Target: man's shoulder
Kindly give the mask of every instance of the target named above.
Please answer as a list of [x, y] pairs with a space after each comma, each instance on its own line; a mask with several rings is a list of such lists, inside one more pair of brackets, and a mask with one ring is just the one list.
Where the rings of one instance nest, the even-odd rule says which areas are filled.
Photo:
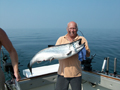
[[85, 37], [83, 36], [78, 36], [77, 39], [83, 39], [81, 40], [85, 42], [86, 41], [87, 41]]
[[1, 37], [4, 31], [0, 28], [0, 35]]
[[1, 27], [0, 30], [0, 34], [4, 34], [5, 32]]
[[5, 31], [1, 28], [0, 29], [0, 37], [2, 37], [6, 35]]
[[0, 28], [0, 32], [3, 32], [3, 30], [4, 29]]
[[0, 48], [1, 46], [1, 41], [3, 37], [4, 32], [2, 28], [0, 28]]
[[80, 39], [85, 39], [85, 37], [83, 36], [79, 36], [78, 34], [77, 38]]
[[64, 36], [60, 36], [59, 39], [63, 39], [67, 36], [65, 34]]

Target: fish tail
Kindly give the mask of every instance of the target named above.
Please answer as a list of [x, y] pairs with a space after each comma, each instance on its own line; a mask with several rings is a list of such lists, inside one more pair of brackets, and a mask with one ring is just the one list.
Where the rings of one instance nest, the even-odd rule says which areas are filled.
[[31, 68], [30, 63], [28, 63], [28, 67], [32, 75], [32, 66]]

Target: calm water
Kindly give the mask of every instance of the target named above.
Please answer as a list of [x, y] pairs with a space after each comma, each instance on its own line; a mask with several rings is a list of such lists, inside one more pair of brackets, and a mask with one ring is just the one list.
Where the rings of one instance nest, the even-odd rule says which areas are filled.
[[[9, 30], [5, 30], [8, 35], [14, 46], [17, 51], [19, 58], [20, 65], [19, 66], [21, 76], [24, 77], [22, 74], [22, 70], [25, 69], [27, 69], [27, 65], [34, 55], [39, 51], [43, 49], [48, 47], [48, 45], [54, 45], [59, 37], [60, 36], [64, 35], [67, 33], [65, 29], [28, 29], [19, 29], [13, 30], [7, 29]], [[114, 62], [114, 58], [117, 58], [117, 73], [120, 74], [120, 30], [108, 29], [85, 29], [81, 30], [83, 33], [88, 42], [90, 50], [91, 50], [91, 55], [96, 54], [95, 58], [93, 60], [92, 66], [94, 70], [100, 70], [101, 72], [101, 68], [103, 63], [104, 57], [108, 57], [110, 58], [110, 62], [109, 67], [111, 73], [113, 73]], [[50, 63], [49, 61], [45, 61], [39, 64], [34, 64], [33, 67], [41, 66], [46, 65], [55, 64], [59, 62], [56, 60], [54, 60]], [[80, 34], [82, 33], [78, 32], [79, 35], [82, 35]], [[6, 76], [6, 78], [10, 78], [8, 77]]]

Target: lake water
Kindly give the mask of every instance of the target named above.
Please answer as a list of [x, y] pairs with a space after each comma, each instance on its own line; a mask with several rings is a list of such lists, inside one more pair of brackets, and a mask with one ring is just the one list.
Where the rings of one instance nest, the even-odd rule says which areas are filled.
[[[48, 45], [53, 45], [55, 44], [57, 39], [61, 36], [65, 35], [68, 32], [64, 29], [18, 29], [14, 30], [10, 29], [6, 29], [8, 30], [5, 30], [7, 34], [12, 42], [18, 54], [20, 65], [19, 64], [20, 73], [21, 77], [25, 77], [22, 74], [22, 70], [25, 69], [27, 69], [27, 65], [35, 54], [39, 51], [43, 49], [48, 47]], [[96, 54], [95, 58], [93, 60], [92, 66], [93, 70], [97, 70], [101, 71], [102, 66], [104, 58], [107, 57], [111, 58], [110, 59], [110, 62], [109, 67], [110, 73], [113, 73], [114, 67], [114, 58], [117, 58], [117, 73], [120, 74], [120, 30], [118, 29], [83, 29], [81, 30], [88, 42], [89, 47], [91, 51], [91, 55]], [[54, 64], [58, 63], [58, 60], [54, 60], [50, 63], [49, 61], [45, 61], [39, 64], [34, 64], [33, 67], [44, 66], [52, 64]], [[3, 47], [3, 49], [7, 55], [8, 54], [5, 50]], [[79, 35], [83, 35], [79, 32], [78, 33]], [[6, 78], [10, 78], [7, 76], [6, 74]]]

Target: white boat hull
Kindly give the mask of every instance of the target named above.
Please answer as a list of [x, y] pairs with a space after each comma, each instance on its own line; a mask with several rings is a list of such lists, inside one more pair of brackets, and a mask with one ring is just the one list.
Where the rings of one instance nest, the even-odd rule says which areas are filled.
[[[56, 83], [57, 79], [57, 72], [59, 64], [55, 64], [53, 65], [45, 66], [41, 67], [33, 68], [33, 75], [31, 75], [30, 71], [27, 69], [23, 70], [23, 75], [24, 75], [27, 77], [23, 79], [18, 82], [15, 83], [16, 90], [55, 90]], [[99, 73], [92, 72], [86, 71], [83, 70], [82, 73], [82, 90], [119, 90], [120, 88], [120, 78], [111, 76], [109, 75], [107, 75]], [[69, 84], [69, 90], [72, 90], [71, 86]]]

